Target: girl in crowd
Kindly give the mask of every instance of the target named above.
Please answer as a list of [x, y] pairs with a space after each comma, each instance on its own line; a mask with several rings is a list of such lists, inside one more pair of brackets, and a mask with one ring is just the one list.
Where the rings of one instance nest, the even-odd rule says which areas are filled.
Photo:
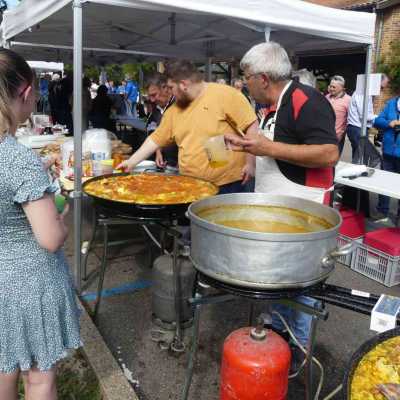
[[10, 50], [0, 49], [0, 56], [0, 400], [17, 400], [17, 381], [21, 373], [24, 383], [26, 400], [53, 400], [57, 398], [55, 382], [55, 366], [57, 361], [65, 357], [68, 349], [78, 348], [81, 344], [79, 333], [79, 315], [68, 267], [61, 249], [68, 233], [64, 220], [67, 210], [58, 215], [54, 201], [53, 188], [38, 156], [31, 150], [19, 144], [14, 137], [18, 124], [25, 121], [33, 111], [36, 100], [33, 73], [24, 59]]

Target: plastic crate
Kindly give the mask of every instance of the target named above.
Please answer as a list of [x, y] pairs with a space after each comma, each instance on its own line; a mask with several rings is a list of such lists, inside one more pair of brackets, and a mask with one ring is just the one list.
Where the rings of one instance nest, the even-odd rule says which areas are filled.
[[359, 244], [356, 249], [353, 258], [352, 269], [374, 280], [383, 284], [388, 287], [391, 287], [400, 284], [400, 256], [392, 256], [374, 248], [364, 244]]
[[[363, 236], [362, 236], [358, 238], [351, 238], [341, 234], [339, 234], [337, 238], [337, 243], [339, 248], [343, 246], [352, 242], [356, 242], [358, 247], [358, 244], [361, 244], [363, 240]], [[355, 252], [355, 248], [351, 253], [345, 256], [341, 256], [337, 258], [337, 262], [338, 262], [351, 268], [353, 257], [354, 259], [353, 255]]]
[[339, 211], [342, 217], [342, 223], [339, 230], [339, 234], [346, 237], [354, 239], [364, 236], [365, 232], [366, 232], [365, 227], [365, 215], [361, 212], [357, 212], [351, 209], [343, 207]]

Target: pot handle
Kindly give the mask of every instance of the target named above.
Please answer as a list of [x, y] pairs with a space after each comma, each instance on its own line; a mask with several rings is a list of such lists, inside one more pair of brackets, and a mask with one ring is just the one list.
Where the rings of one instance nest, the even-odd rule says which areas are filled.
[[355, 247], [354, 243], [352, 242], [330, 252], [329, 254], [322, 258], [321, 262], [323, 267], [325, 267], [329, 268], [333, 266], [336, 261], [337, 258], [344, 256], [346, 256], [354, 251]]

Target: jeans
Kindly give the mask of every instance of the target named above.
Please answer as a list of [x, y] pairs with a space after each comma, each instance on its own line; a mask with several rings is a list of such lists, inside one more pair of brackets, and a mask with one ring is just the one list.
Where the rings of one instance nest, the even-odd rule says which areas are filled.
[[348, 125], [347, 128], [347, 135], [350, 141], [352, 149], [352, 162], [354, 163], [358, 160], [355, 160], [355, 154], [357, 147], [358, 149], [361, 133], [361, 128], [353, 125]]
[[[382, 170], [393, 172], [400, 173], [400, 158], [387, 155], [383, 154], [382, 166]], [[377, 207], [377, 211], [378, 211], [385, 215], [388, 215], [389, 211], [390, 202], [390, 198], [386, 196], [380, 195], [379, 194], [379, 198]], [[397, 216], [400, 216], [400, 200], [398, 204]]]
[[[297, 310], [293, 308], [280, 304], [271, 304], [272, 311], [278, 312], [286, 321], [296, 337], [302, 346], [306, 346], [308, 342], [311, 328], [312, 316], [303, 312]], [[293, 299], [296, 301], [303, 304], [308, 306], [313, 307], [318, 301], [312, 298], [305, 296], [300, 296]], [[281, 331], [286, 330], [280, 319], [276, 314], [272, 314], [272, 324], [273, 328]]]
[[250, 181], [243, 185], [241, 181], [237, 181], [226, 184], [219, 187], [219, 191], [218, 194], [242, 193], [254, 192], [254, 179], [250, 180]]

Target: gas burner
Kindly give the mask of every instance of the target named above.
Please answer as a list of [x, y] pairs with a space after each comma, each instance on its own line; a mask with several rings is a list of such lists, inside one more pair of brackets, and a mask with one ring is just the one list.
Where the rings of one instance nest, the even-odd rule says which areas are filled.
[[322, 289], [324, 284], [320, 282], [314, 285], [304, 288], [286, 289], [259, 289], [240, 286], [229, 284], [207, 276], [199, 272], [198, 277], [199, 284], [200, 283], [206, 284], [214, 288], [230, 294], [253, 299], [262, 300], [267, 300], [288, 299], [297, 297], [303, 295], [307, 295], [313, 292], [318, 292]]

